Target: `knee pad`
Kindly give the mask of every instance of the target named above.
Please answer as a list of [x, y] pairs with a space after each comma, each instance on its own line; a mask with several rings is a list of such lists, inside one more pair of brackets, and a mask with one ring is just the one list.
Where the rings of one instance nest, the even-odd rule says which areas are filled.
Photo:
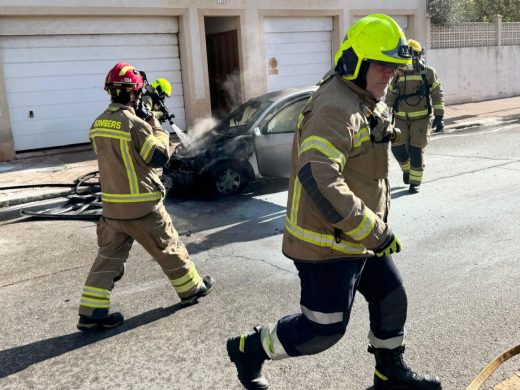
[[405, 144], [402, 145], [392, 146], [391, 149], [394, 156], [399, 163], [406, 163], [406, 162], [409, 158], [408, 152]]
[[412, 145], [409, 146], [410, 163], [411, 167], [415, 168], [416, 169], [422, 170], [423, 166], [423, 149]]

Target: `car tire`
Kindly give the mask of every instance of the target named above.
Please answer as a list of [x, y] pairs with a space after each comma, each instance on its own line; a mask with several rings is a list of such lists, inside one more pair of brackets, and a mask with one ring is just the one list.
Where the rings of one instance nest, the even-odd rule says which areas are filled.
[[217, 164], [211, 171], [210, 180], [211, 178], [211, 186], [214, 194], [219, 195], [233, 195], [239, 193], [244, 188], [248, 181], [246, 170], [238, 161], [225, 161]]

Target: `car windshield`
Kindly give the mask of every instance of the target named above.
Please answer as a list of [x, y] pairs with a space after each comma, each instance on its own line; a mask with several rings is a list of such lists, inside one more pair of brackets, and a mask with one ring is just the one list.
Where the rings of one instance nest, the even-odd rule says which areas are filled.
[[256, 100], [252, 99], [241, 105], [221, 121], [220, 121], [215, 130], [220, 133], [230, 132], [235, 133], [239, 133], [247, 130], [259, 116], [262, 112], [270, 106], [273, 102], [266, 100]]

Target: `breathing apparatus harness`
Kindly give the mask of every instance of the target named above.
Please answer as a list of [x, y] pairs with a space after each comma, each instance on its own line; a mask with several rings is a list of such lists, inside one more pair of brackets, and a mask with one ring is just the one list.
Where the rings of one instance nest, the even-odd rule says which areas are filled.
[[[421, 99], [418, 100], [417, 103], [413, 104], [408, 101], [408, 99], [417, 96], [426, 98], [427, 109], [428, 111], [428, 117], [432, 112], [432, 108], [429, 96], [430, 96], [430, 86], [427, 79], [426, 68], [425, 62], [422, 57], [423, 51], [419, 52], [414, 51], [413, 60], [413, 68], [414, 72], [419, 72], [423, 83], [422, 88], [418, 88], [416, 92], [402, 95], [398, 95], [395, 100], [393, 106], [393, 114], [395, 117], [395, 112], [397, 112], [399, 107], [400, 102], [404, 100], [407, 104], [411, 106], [415, 106], [420, 103]], [[404, 83], [404, 89], [406, 92], [406, 77]], [[395, 76], [399, 78], [399, 75]]]

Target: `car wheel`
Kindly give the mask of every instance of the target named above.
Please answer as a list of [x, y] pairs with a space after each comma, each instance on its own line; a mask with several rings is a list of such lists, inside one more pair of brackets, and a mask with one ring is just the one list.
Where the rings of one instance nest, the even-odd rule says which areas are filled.
[[237, 193], [246, 185], [247, 177], [245, 170], [241, 164], [235, 161], [227, 161], [218, 164], [213, 170], [212, 179], [213, 183], [213, 187], [216, 193], [222, 195], [232, 195]]

